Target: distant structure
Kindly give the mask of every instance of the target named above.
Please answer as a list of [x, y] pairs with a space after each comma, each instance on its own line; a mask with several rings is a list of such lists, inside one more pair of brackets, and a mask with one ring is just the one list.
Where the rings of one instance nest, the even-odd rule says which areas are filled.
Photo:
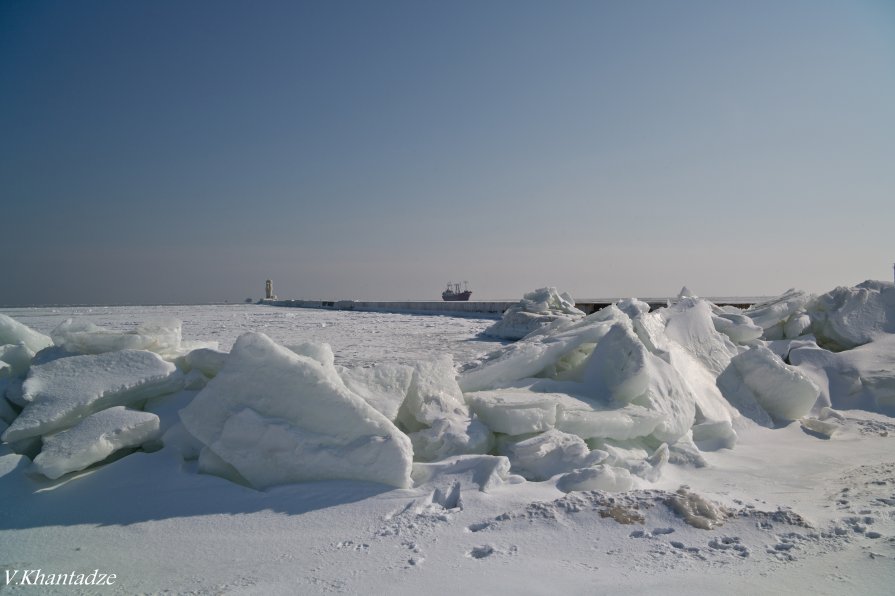
[[446, 290], [442, 294], [443, 301], [468, 301], [472, 293], [468, 288], [468, 282], [464, 281], [464, 289], [461, 291], [460, 283], [448, 282]]
[[272, 280], [268, 279], [265, 283], [265, 300], [275, 300], [277, 296], [273, 294]]

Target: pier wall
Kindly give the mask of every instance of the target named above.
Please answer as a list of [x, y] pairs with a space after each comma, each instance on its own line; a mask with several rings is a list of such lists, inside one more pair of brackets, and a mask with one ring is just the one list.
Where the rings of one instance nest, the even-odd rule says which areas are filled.
[[[505, 310], [518, 302], [490, 301], [362, 301], [343, 300], [337, 301], [303, 300], [265, 300], [258, 303], [274, 306], [317, 309], [420, 314], [444, 314], [454, 316], [465, 316], [487, 318], [499, 318]], [[610, 305], [612, 301], [586, 302], [575, 303], [577, 307], [588, 315]], [[720, 306], [730, 305], [746, 309], [752, 303], [734, 302], [716, 302]], [[660, 301], [648, 301], [651, 310], [667, 306], [667, 300]]]

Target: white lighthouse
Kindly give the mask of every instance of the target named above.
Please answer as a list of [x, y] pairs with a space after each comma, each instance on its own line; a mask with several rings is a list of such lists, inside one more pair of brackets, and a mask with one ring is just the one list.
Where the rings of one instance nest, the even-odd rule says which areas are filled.
[[273, 293], [272, 280], [268, 279], [265, 283], [265, 300], [273, 300], [277, 297]]

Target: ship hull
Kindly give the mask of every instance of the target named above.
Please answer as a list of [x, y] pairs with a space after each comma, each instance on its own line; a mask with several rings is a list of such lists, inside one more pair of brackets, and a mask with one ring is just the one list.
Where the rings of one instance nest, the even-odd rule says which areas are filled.
[[442, 297], [443, 301], [468, 301], [472, 293], [471, 291], [463, 291], [465, 292], [455, 293], [443, 292]]

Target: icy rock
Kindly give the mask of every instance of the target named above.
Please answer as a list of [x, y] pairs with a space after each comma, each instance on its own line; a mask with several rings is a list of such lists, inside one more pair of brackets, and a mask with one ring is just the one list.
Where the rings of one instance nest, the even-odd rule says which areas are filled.
[[123, 350], [143, 350], [155, 352], [164, 356], [178, 355], [181, 344], [181, 322], [173, 319], [167, 319], [140, 324], [134, 330], [126, 332], [108, 330], [86, 321], [76, 321], [68, 319], [51, 331], [52, 341], [59, 347], [69, 352], [77, 354], [98, 354]]
[[812, 321], [812, 328], [820, 346], [835, 351], [847, 350], [870, 342], [881, 335], [895, 333], [895, 287], [892, 283], [868, 280], [852, 288], [840, 287], [818, 297], [807, 309]]
[[554, 287], [545, 287], [526, 294], [520, 302], [507, 309], [500, 320], [482, 332], [482, 335], [511, 340], [518, 340], [541, 328], [558, 320], [572, 320], [585, 317], [585, 313], [575, 307], [574, 301], [567, 293], [561, 293]]
[[18, 377], [24, 377], [27, 372], [35, 353], [31, 350], [23, 343], [13, 345], [8, 345], [0, 346], [0, 365], [5, 363], [10, 367], [9, 376]]
[[486, 452], [490, 449], [492, 437], [489, 429], [475, 417], [471, 416], [457, 381], [452, 357], [444, 356], [437, 359], [421, 362], [415, 365], [407, 395], [398, 414], [398, 422], [409, 431], [416, 459], [423, 461], [432, 461], [455, 455]]
[[201, 348], [188, 352], [184, 357], [184, 361], [189, 369], [197, 370], [201, 372], [206, 376], [210, 378], [215, 376], [221, 369], [225, 363], [229, 353], [217, 350], [205, 348]]
[[630, 490], [633, 486], [634, 480], [630, 472], [626, 469], [604, 464], [594, 466], [573, 471], [560, 477], [557, 483], [557, 488], [564, 492], [600, 490], [608, 492], [622, 492]]
[[531, 481], [543, 481], [559, 474], [601, 463], [609, 454], [599, 450], [591, 451], [582, 438], [556, 430], [550, 430], [530, 438], [514, 442], [506, 442], [501, 447], [501, 453], [509, 458], [512, 471]]
[[61, 430], [96, 412], [113, 406], [134, 404], [159, 395], [179, 390], [183, 381], [173, 364], [164, 361], [154, 352], [125, 350], [95, 355], [75, 356], [32, 367], [23, 386], [23, 398], [26, 404], [23, 410], [3, 436], [4, 441], [16, 441]]
[[120, 406], [110, 408], [87, 417], [69, 429], [44, 437], [42, 450], [34, 460], [34, 467], [38, 472], [51, 479], [56, 479], [69, 472], [78, 471], [103, 460], [118, 450], [131, 447], [137, 447], [159, 435], [159, 419], [154, 414], [129, 410]]
[[413, 376], [414, 368], [407, 365], [385, 363], [366, 368], [350, 368], [337, 367], [338, 373], [347, 387], [362, 398], [375, 409], [392, 421], [396, 421], [400, 408], [408, 393]]
[[37, 352], [54, 344], [52, 339], [31, 329], [6, 315], [0, 314], [0, 345], [5, 345], [10, 344], [15, 345], [21, 343], [25, 345], [31, 352]]
[[767, 348], [762, 346], [748, 350], [731, 360], [731, 365], [718, 380], [719, 386], [726, 397], [746, 415], [761, 424], [767, 425], [767, 420], [752, 418], [755, 414], [753, 402], [774, 419], [780, 421], [792, 421], [806, 415], [818, 400], [819, 390], [816, 384], [807, 376], [797, 368], [786, 364]]
[[441, 461], [430, 463], [424, 463], [418, 462], [413, 464], [412, 478], [415, 486], [434, 484], [444, 484], [448, 482], [459, 482], [463, 485], [473, 485], [483, 492], [487, 492], [503, 484], [516, 482], [515, 478], [510, 473], [510, 462], [506, 457], [487, 455], [461, 455], [448, 458]]
[[794, 315], [799, 316], [814, 299], [814, 295], [795, 289], [789, 289], [782, 295], [754, 305], [741, 313], [748, 316], [753, 322], [764, 330], [763, 338], [768, 340], [783, 339], [785, 326], [788, 320]]
[[811, 344], [795, 347], [789, 352], [789, 361], [813, 381], [820, 389], [819, 407], [828, 406], [841, 409], [860, 409], [895, 416], [895, 335], [884, 335], [875, 341], [844, 352], [834, 353]]
[[0, 361], [0, 380], [10, 378], [14, 376], [12, 366], [7, 363], [3, 361]]
[[297, 355], [259, 333], [245, 333], [237, 339], [223, 368], [180, 414], [184, 427], [234, 469], [252, 486], [259, 489], [281, 484], [313, 480], [348, 479], [376, 482], [401, 487], [409, 487], [413, 452], [409, 439], [387, 419], [346, 387], [333, 367], [327, 367], [310, 357]]

